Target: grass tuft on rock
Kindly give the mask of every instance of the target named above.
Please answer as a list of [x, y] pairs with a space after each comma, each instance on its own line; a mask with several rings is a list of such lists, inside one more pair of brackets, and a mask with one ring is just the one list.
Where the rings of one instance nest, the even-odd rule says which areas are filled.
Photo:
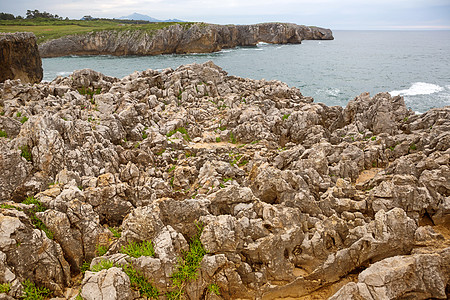
[[155, 254], [153, 245], [151, 241], [144, 241], [140, 243], [138, 243], [132, 242], [127, 245], [122, 247], [120, 252], [128, 255], [132, 257], [137, 258], [143, 256], [149, 256], [154, 257]]
[[24, 296], [21, 298], [28, 300], [43, 300], [48, 298], [51, 296], [52, 292], [48, 289], [44, 287], [36, 287], [36, 285], [32, 282], [28, 280], [26, 280], [22, 283], [24, 291]]

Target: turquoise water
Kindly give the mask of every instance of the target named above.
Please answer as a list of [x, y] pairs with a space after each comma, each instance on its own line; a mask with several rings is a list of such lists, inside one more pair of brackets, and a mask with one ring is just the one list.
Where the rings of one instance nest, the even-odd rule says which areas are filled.
[[450, 31], [334, 31], [335, 41], [305, 41], [298, 45], [273, 45], [261, 44], [256, 47], [241, 47], [210, 54], [164, 55], [140, 57], [89, 56], [84, 58], [75, 56], [43, 59], [44, 80], [51, 80], [60, 75], [66, 76], [77, 69], [90, 68], [110, 76], [123, 77], [137, 70], [175, 68], [181, 65], [195, 62], [200, 63], [210, 60], [223, 68], [228, 74], [255, 79], [277, 79], [299, 88], [303, 95], [313, 97], [316, 102], [322, 102], [328, 105], [338, 105], [345, 106], [348, 101], [365, 91], [373, 94], [380, 92], [404, 95], [407, 106], [418, 112], [423, 112], [431, 108], [450, 105]]

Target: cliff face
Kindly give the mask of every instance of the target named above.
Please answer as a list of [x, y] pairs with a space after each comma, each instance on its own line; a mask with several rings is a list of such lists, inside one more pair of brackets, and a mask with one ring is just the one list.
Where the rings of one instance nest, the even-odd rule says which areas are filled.
[[147, 32], [138, 30], [128, 31], [107, 31], [95, 32], [85, 35], [68, 36], [47, 42], [38, 47], [42, 57], [55, 57], [69, 55], [150, 55], [180, 53], [206, 53], [218, 51], [224, 48], [230, 48], [238, 46], [250, 46], [255, 45], [259, 42], [263, 42], [276, 44], [299, 43], [303, 40], [308, 39], [328, 40], [333, 38], [331, 30], [317, 27], [310, 27], [294, 24], [267, 23], [254, 25], [221, 25], [195, 24], [189, 27], [177, 24], [155, 32]]
[[36, 83], [42, 81], [43, 73], [42, 64], [38, 49], [36, 42], [36, 36], [32, 33], [0, 33], [0, 83], [8, 79], [19, 79], [24, 82]]

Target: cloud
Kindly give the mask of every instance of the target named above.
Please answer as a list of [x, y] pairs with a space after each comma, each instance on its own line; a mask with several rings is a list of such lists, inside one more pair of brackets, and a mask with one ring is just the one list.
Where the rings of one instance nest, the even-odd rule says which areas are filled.
[[272, 21], [288, 22], [329, 27], [333, 29], [371, 29], [398, 28], [402, 26], [406, 28], [445, 28], [450, 25], [450, 7], [447, 0], [347, 0], [336, 1], [332, 0], [245, 0], [229, 0], [225, 1], [209, 0], [69, 0], [62, 1], [49, 0], [15, 0], [0, 4], [0, 10], [24, 16], [27, 9], [36, 9], [71, 18], [80, 18], [85, 15], [109, 18], [118, 17], [136, 12], [148, 15], [160, 19], [176, 18], [191, 21], [201, 21], [213, 23], [227, 24], [231, 23], [244, 24]]

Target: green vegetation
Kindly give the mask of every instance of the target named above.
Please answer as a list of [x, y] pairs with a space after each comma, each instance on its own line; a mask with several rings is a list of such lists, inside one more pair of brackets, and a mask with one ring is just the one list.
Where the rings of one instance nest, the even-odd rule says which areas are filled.
[[99, 256], [103, 256], [108, 250], [108, 246], [101, 245], [97, 245], [96, 247], [96, 251], [98, 255]]
[[109, 269], [113, 267], [114, 267], [114, 263], [112, 261], [106, 260], [102, 260], [97, 264], [92, 266], [91, 271], [94, 272], [98, 272], [105, 269]]
[[178, 259], [178, 263], [176, 269], [172, 275], [173, 291], [166, 293], [167, 299], [182, 299], [185, 287], [188, 282], [192, 280], [196, 280], [198, 276], [198, 269], [202, 260], [204, 256], [207, 252], [204, 248], [200, 240], [200, 237], [204, 227], [203, 223], [196, 223], [197, 230], [197, 234], [192, 238], [189, 244], [189, 251], [184, 253], [183, 252], [183, 257]]
[[243, 160], [237, 165], [240, 167], [244, 166], [245, 165], [250, 161], [247, 160]]
[[145, 128], [143, 132], [142, 130], [142, 138], [143, 140], [147, 138], [148, 136], [147, 131], [146, 133], [147, 128]]
[[34, 283], [28, 280], [26, 280], [22, 283], [24, 290], [24, 294], [26, 295], [21, 298], [28, 300], [43, 300], [47, 298], [51, 295], [51, 291], [48, 289], [44, 287], [36, 287]]
[[177, 165], [174, 165], [168, 169], [167, 172], [168, 173], [170, 173], [175, 170], [176, 166]]
[[189, 142], [191, 140], [187, 131], [184, 127], [180, 127], [178, 128], [173, 130], [166, 134], [167, 137], [171, 137], [173, 135], [177, 132], [180, 132], [183, 136], [184, 139]]
[[237, 141], [233, 133], [233, 132], [230, 131], [230, 142], [234, 144], [238, 143], [237, 142]]
[[16, 115], [16, 117], [19, 117], [17, 118], [21, 117], [22, 113], [21, 112], [17, 112]]
[[409, 147], [409, 149], [415, 151], [417, 148], [415, 144], [416, 143], [412, 143]]
[[132, 267], [133, 266], [127, 265], [129, 266], [124, 266], [122, 267], [123, 271], [127, 274], [130, 280], [132, 287], [136, 290], [138, 290], [141, 296], [145, 296], [151, 299], [158, 299], [159, 297], [159, 293], [158, 289], [151, 284], [141, 273]]
[[220, 137], [216, 137], [216, 141], [217, 143], [221, 142], [221, 138]]
[[137, 258], [143, 256], [149, 256], [153, 257], [155, 254], [152, 242], [150, 241], [144, 241], [140, 243], [138, 243], [132, 242], [127, 245], [122, 247], [120, 252], [126, 254], [127, 254], [132, 257]]
[[121, 236], [121, 233], [119, 229], [115, 227], [108, 227], [108, 228], [111, 232], [113, 235], [113, 237], [118, 238], [122, 237]]
[[374, 136], [370, 138], [372, 139], [370, 140], [375, 141], [376, 140], [376, 136]]
[[289, 118], [290, 114], [285, 114], [282, 116], [282, 120], [287, 120]]
[[90, 262], [84, 261], [80, 269], [83, 274], [90, 269]]
[[36, 215], [37, 212], [42, 212], [46, 210], [47, 209], [39, 200], [34, 198], [35, 197], [28, 197], [21, 203], [29, 205], [33, 204], [34, 206], [33, 208], [29, 210], [29, 217], [34, 226], [39, 229], [43, 231], [49, 239], [53, 239], [55, 237], [54, 236], [53, 232], [49, 230], [46, 226]]
[[[94, 95], [96, 94], [100, 94], [101, 92], [101, 88], [99, 88], [95, 90], [93, 88], [89, 87], [81, 87], [83, 88], [79, 88], [78, 91], [81, 95], [88, 95], [91, 100], [92, 100]], [[92, 104], [94, 104], [93, 102]]]
[[64, 20], [52, 19], [36, 18], [33, 19], [0, 20], [0, 32], [24, 32], [22, 31], [32, 32], [36, 35], [38, 44], [54, 39], [69, 35], [78, 35], [107, 30], [113, 30], [117, 32], [142, 30], [144, 32], [148, 34], [153, 34], [158, 30], [177, 24], [181, 24], [185, 27], [189, 27], [195, 23], [172, 22], [137, 24], [126, 24], [128, 20], [111, 20], [107, 19], [89, 20]]
[[0, 208], [7, 209], [13, 209], [21, 211], [22, 209], [13, 205], [6, 204], [2, 204], [1, 203]]
[[0, 293], [8, 293], [10, 290], [10, 283], [2, 283], [4, 284], [0, 284]]
[[25, 158], [27, 161], [31, 161], [32, 160], [32, 156], [29, 148], [28, 145], [22, 145], [24, 146], [20, 146], [19, 148], [21, 151], [21, 156]]
[[23, 125], [26, 121], [28, 121], [28, 117], [24, 116], [23, 116], [20, 121]]
[[97, 272], [114, 267], [122, 268], [122, 270], [126, 273], [130, 280], [132, 286], [135, 290], [139, 291], [141, 296], [145, 296], [151, 299], [158, 299], [159, 295], [158, 289], [153, 286], [139, 271], [135, 269], [130, 265], [121, 265], [115, 264], [108, 260], [103, 260], [92, 267], [91, 270], [93, 272]]
[[47, 209], [46, 208], [39, 200], [34, 198], [35, 197], [30, 196], [26, 198], [22, 203], [27, 205], [31, 205], [31, 204], [35, 205], [35, 208], [32, 210], [35, 212], [43, 212]]
[[209, 294], [214, 294], [218, 296], [222, 295], [220, 294], [220, 290], [218, 285], [214, 283], [213, 283], [209, 285], [208, 285], [207, 289]]
[[80, 295], [82, 294], [78, 294], [75, 299], [76, 300], [84, 300], [82, 296]]
[[0, 139], [2, 137], [7, 138], [7, 133], [5, 131], [1, 130], [0, 131]]

